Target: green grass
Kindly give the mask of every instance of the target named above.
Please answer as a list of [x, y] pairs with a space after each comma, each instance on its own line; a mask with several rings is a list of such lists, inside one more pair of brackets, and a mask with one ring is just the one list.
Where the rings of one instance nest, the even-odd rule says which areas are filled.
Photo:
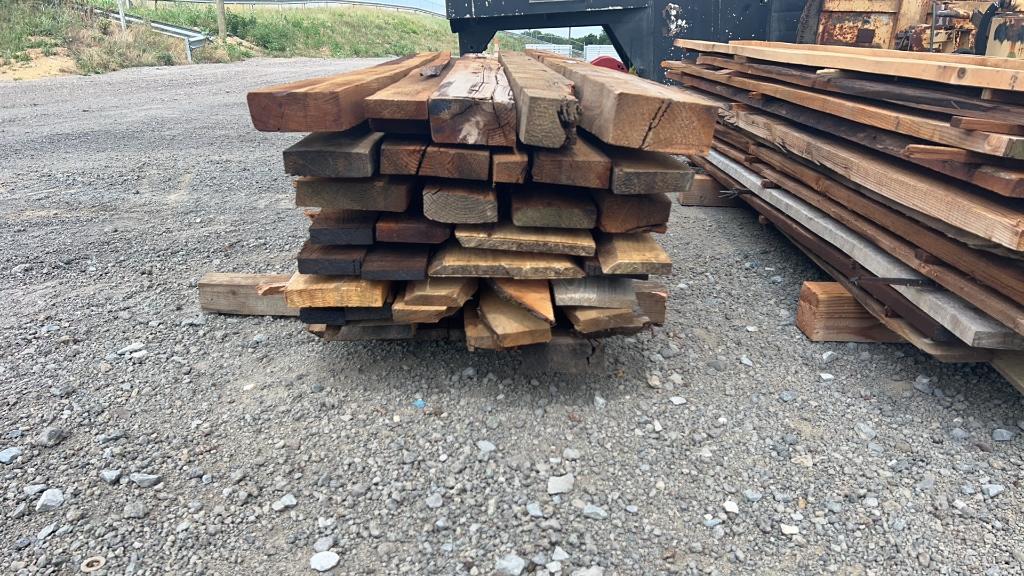
[[40, 4], [32, 3], [22, 0], [5, 0], [0, 3], [0, 58], [5, 60], [20, 61], [27, 60], [26, 50], [37, 48], [51, 48], [64, 45], [70, 41], [74, 31], [82, 27], [84, 22], [83, 16], [79, 13], [63, 9], [59, 4], [48, 3]]

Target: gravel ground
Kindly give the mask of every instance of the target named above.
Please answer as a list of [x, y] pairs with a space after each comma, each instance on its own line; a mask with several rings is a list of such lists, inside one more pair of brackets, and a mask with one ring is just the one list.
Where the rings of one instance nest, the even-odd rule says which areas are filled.
[[757, 574], [1021, 574], [1024, 559], [1022, 401], [988, 366], [941, 366], [904, 345], [814, 345], [792, 325], [800, 282], [821, 275], [804, 257], [745, 210], [676, 208], [664, 243], [675, 261], [668, 325], [649, 334], [608, 342], [609, 372], [590, 376], [522, 375], [517, 354], [470, 353], [450, 343], [321, 343], [292, 320], [201, 315], [195, 285], [204, 271], [287, 272], [305, 231], [280, 163], [280, 151], [298, 137], [252, 130], [243, 96], [250, 87], [364, 65], [371, 61], [253, 60], [244, 63], [130, 70], [106, 75], [0, 84], [0, 255], [5, 281], [0, 291], [0, 568], [16, 574], [75, 574], [88, 557], [106, 560], [98, 574], [309, 574], [312, 562], [340, 574]]

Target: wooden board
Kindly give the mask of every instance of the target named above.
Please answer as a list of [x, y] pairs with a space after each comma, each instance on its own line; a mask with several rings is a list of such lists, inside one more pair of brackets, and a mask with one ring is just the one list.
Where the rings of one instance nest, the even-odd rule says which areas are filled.
[[548, 228], [520, 227], [507, 222], [495, 224], [459, 224], [455, 230], [455, 236], [461, 245], [468, 248], [482, 248], [511, 251], [589, 256], [595, 254], [596, 246], [589, 230]]
[[540, 254], [468, 248], [464, 248], [456, 243], [449, 243], [435, 254], [428, 268], [428, 274], [433, 277], [475, 277], [533, 279], [575, 278], [583, 277], [583, 272], [571, 256], [551, 254]]
[[492, 290], [482, 290], [479, 299], [479, 314], [481, 319], [495, 335], [500, 346], [507, 348], [551, 341], [551, 327], [547, 322], [536, 317], [519, 305], [502, 299]]
[[820, 164], [884, 197], [955, 227], [1014, 250], [1024, 250], [1024, 211], [975, 193], [937, 177], [911, 169], [879, 154], [810, 133], [782, 120], [753, 112], [733, 110], [725, 118], [727, 124], [765, 139], [799, 156]]
[[437, 90], [451, 67], [451, 52], [439, 52], [434, 59], [409, 73], [403, 78], [367, 97], [364, 101], [366, 117], [375, 120], [428, 120], [428, 98]]
[[512, 221], [516, 226], [529, 227], [578, 229], [593, 229], [597, 223], [598, 210], [587, 191], [577, 189], [528, 185], [512, 189], [509, 194]]
[[[916, 280], [922, 278], [920, 274], [872, 244], [823, 212], [783, 190], [775, 188], [763, 188], [749, 176], [752, 172], [713, 150], [707, 159], [734, 177], [755, 194], [818, 236], [837, 247], [867, 270], [880, 277]], [[894, 289], [969, 346], [983, 348], [1024, 349], [1024, 338], [980, 312], [953, 294], [941, 289], [896, 285]]]
[[642, 274], [667, 275], [671, 273], [672, 263], [668, 255], [649, 234], [643, 233], [636, 234], [604, 234], [598, 240], [597, 254], [604, 274]]
[[421, 162], [418, 173], [422, 176], [430, 176], [443, 178], [488, 181], [490, 176], [491, 152], [487, 149], [448, 145], [431, 144], [426, 150]]
[[288, 281], [291, 275], [285, 274], [244, 274], [208, 272], [203, 275], [198, 284], [200, 306], [203, 312], [226, 314], [269, 316], [297, 316], [299, 312], [297, 308], [289, 307], [282, 290], [261, 294], [259, 287], [270, 285], [282, 285]]
[[612, 161], [594, 144], [581, 137], [570, 146], [559, 150], [538, 149], [533, 151], [532, 158], [531, 178], [535, 182], [563, 185], [605, 189], [610, 187]]
[[408, 305], [450, 307], [461, 306], [475, 294], [478, 286], [478, 281], [474, 278], [429, 278], [424, 280], [407, 283], [404, 294], [404, 300]]
[[284, 290], [288, 305], [296, 308], [311, 307], [383, 307], [390, 293], [390, 282], [366, 280], [360, 278], [314, 275], [297, 273], [291, 277]]
[[293, 182], [296, 192], [296, 205], [300, 207], [320, 207], [326, 209], [337, 209], [391, 212], [404, 212], [408, 207], [416, 186], [415, 180], [396, 177], [379, 177], [363, 179], [335, 179], [300, 177]]
[[493, 152], [491, 156], [491, 172], [493, 182], [500, 183], [521, 184], [525, 182], [528, 174], [529, 164], [529, 155], [524, 151], [516, 150], [501, 151]]
[[310, 79], [253, 90], [246, 95], [251, 118], [256, 129], [262, 131], [313, 132], [341, 132], [365, 122], [364, 98], [397, 81], [414, 69], [436, 58], [438, 53], [420, 53], [415, 55], [397, 59], [374, 67], [360, 69], [337, 75]]
[[566, 280], [556, 280], [552, 282], [555, 304], [559, 306], [576, 306], [598, 308], [626, 308], [631, 310], [638, 305], [632, 279], [603, 276]]
[[713, 135], [715, 120], [715, 108], [708, 101], [635, 76], [554, 55], [527, 51], [573, 83], [581, 108], [579, 126], [605, 143], [630, 148], [679, 154], [704, 154], [708, 149]]
[[283, 151], [284, 166], [286, 173], [298, 176], [361, 178], [374, 176], [377, 172], [379, 150], [384, 134], [379, 132], [371, 132], [357, 127], [345, 132], [312, 133]]
[[447, 240], [451, 234], [451, 225], [444, 223], [436, 222], [419, 215], [407, 213], [400, 214], [384, 214], [377, 219], [375, 230], [376, 242], [431, 244], [439, 244]]
[[504, 278], [491, 278], [489, 282], [490, 287], [501, 298], [517, 304], [538, 318], [552, 325], [556, 322], [549, 281], [545, 280], [519, 280]]
[[967, 130], [973, 130], [1018, 136], [1024, 136], [1024, 126], [1012, 122], [1008, 122], [1004, 119], [1000, 120], [984, 119], [958, 116], [954, 116], [950, 121], [951, 126]]
[[363, 261], [367, 253], [367, 246], [326, 246], [313, 244], [307, 241], [303, 246], [297, 256], [297, 267], [299, 272], [303, 274], [337, 275], [344, 276], [360, 276]]
[[633, 285], [640, 310], [650, 321], [654, 325], [660, 326], [665, 323], [667, 314], [667, 308], [668, 290], [666, 286], [660, 282], [650, 281], [634, 281]]
[[429, 142], [424, 138], [387, 136], [381, 144], [380, 153], [380, 174], [385, 175], [418, 175]]
[[1009, 135], [958, 128], [930, 115], [866, 100], [846, 98], [799, 88], [775, 81], [753, 79], [704, 68], [681, 62], [665, 64], [671, 69], [689, 75], [726, 84], [745, 90], [782, 99], [806, 107], [860, 123], [922, 139], [1000, 157], [1024, 158], [1024, 138]]
[[678, 193], [689, 188], [693, 178], [693, 172], [686, 164], [666, 154], [624, 149], [606, 150], [606, 154], [611, 158], [612, 163], [611, 182], [610, 186], [613, 193], [621, 195], [643, 195], [667, 193]]
[[895, 55], [890, 50], [884, 57], [881, 52], [859, 53], [844, 53], [831, 50], [803, 50], [792, 44], [776, 43], [772, 46], [763, 46], [731, 43], [727, 44], [694, 40], [675, 39], [675, 46], [691, 50], [737, 55], [762, 60], [822, 68], [849, 70], [884, 75], [919, 79], [954, 85], [1011, 90], [1019, 90], [1018, 85], [1024, 85], [1024, 72], [1005, 68], [993, 68], [963, 63], [933, 61], [917, 58], [918, 53], [903, 53], [913, 60]]
[[375, 280], [393, 280], [397, 281], [422, 280], [426, 278], [426, 268], [430, 254], [430, 248], [424, 245], [408, 244], [389, 245], [385, 244], [377, 244], [370, 248], [362, 262], [361, 275], [364, 279]]
[[498, 342], [497, 338], [493, 331], [480, 319], [476, 306], [466, 306], [463, 313], [464, 326], [467, 348], [471, 351], [476, 349], [495, 350], [499, 350], [503, 349]]
[[639, 323], [643, 323], [647, 318], [639, 315], [631, 308], [611, 308], [571, 306], [562, 309], [565, 315], [573, 325], [576, 331], [583, 334], [590, 334], [608, 331], [619, 328], [629, 328], [634, 327]]
[[679, 192], [677, 198], [680, 205], [687, 206], [712, 207], [737, 207], [743, 204], [736, 199], [735, 194], [730, 194], [717, 180], [706, 174], [695, 174], [689, 190]]
[[426, 217], [437, 222], [452, 223], [486, 223], [497, 222], [498, 218], [497, 193], [490, 184], [477, 184], [465, 182], [434, 182], [425, 185], [423, 191], [423, 212]]
[[795, 325], [812, 341], [819, 342], [900, 342], [904, 340], [884, 326], [873, 316], [838, 282], [808, 282], [802, 284]]
[[314, 244], [325, 245], [369, 245], [374, 243], [374, 228], [379, 214], [371, 211], [341, 210], [325, 210], [314, 216], [313, 220], [309, 227], [309, 241]]
[[519, 139], [523, 144], [547, 148], [559, 148], [572, 143], [576, 136], [576, 127], [580, 114], [580, 106], [575, 96], [572, 83], [543, 64], [521, 52], [501, 51], [499, 58], [512, 90], [516, 107]]
[[597, 228], [606, 233], [665, 232], [672, 206], [670, 198], [664, 194], [651, 194], [628, 196], [614, 194], [604, 191], [594, 191], [593, 197], [598, 208]]
[[461, 307], [455, 306], [450, 307], [442, 306], [431, 306], [415, 305], [407, 303], [403, 293], [396, 298], [392, 308], [392, 316], [394, 322], [406, 323], [435, 323], [455, 313]]
[[508, 81], [497, 60], [475, 55], [467, 55], [456, 61], [442, 83], [430, 97], [428, 103], [429, 118], [432, 141], [440, 143], [508, 147], [515, 146], [517, 129], [516, 111], [511, 90]]
[[586, 257], [579, 260], [586, 277], [597, 277], [606, 276], [624, 278], [629, 278], [635, 280], [649, 280], [649, 274], [605, 274], [602, 269], [600, 262], [597, 256]]

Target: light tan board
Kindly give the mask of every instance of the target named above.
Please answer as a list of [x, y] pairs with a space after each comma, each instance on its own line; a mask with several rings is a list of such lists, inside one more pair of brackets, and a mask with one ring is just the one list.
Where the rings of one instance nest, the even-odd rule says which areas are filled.
[[390, 212], [404, 212], [408, 207], [417, 183], [413, 180], [394, 177], [381, 177], [362, 179], [335, 179], [302, 177], [295, 180], [294, 185], [296, 192], [296, 205], [300, 207], [318, 207], [328, 209], [345, 209]]
[[904, 340], [884, 326], [873, 316], [838, 282], [808, 282], [802, 284], [795, 325], [811, 340], [817, 342], [900, 342]]
[[519, 141], [527, 145], [548, 148], [559, 148], [572, 142], [576, 136], [576, 125], [579, 119], [580, 107], [573, 93], [573, 84], [543, 64], [521, 52], [503, 52], [499, 57], [513, 92], [517, 112]]
[[383, 307], [390, 293], [390, 282], [365, 280], [359, 278], [300, 274], [296, 273], [289, 281], [285, 288], [286, 301], [288, 306], [296, 308], [339, 307]]
[[420, 306], [439, 306], [444, 307], [461, 306], [475, 294], [478, 284], [476, 278], [429, 278], [425, 280], [406, 283], [404, 298], [405, 304]]
[[450, 68], [451, 52], [441, 52], [434, 60], [410, 72], [403, 78], [379, 91], [365, 99], [365, 110], [367, 118], [387, 120], [428, 120], [428, 98], [437, 90]]
[[566, 255], [544, 254], [465, 248], [455, 243], [450, 243], [436, 253], [428, 267], [428, 275], [434, 277], [475, 277], [498, 278], [537, 279], [579, 278], [584, 276], [584, 272], [576, 263], [574, 258]]
[[544, 63], [574, 83], [575, 92], [582, 108], [579, 126], [605, 143], [618, 146], [677, 154], [704, 154], [709, 149], [713, 134], [716, 114], [714, 104], [703, 98], [627, 74], [549, 53], [540, 57]]
[[413, 305], [406, 302], [404, 294], [400, 294], [396, 299], [392, 306], [392, 318], [395, 323], [435, 323], [459, 310], [461, 306], [433, 306]]
[[503, 278], [494, 278], [489, 280], [490, 287], [502, 298], [514, 302], [523, 307], [533, 315], [554, 326], [556, 320], [552, 301], [550, 283], [546, 280], [518, 280]]
[[490, 290], [481, 291], [479, 313], [481, 318], [490, 330], [496, 335], [499, 345], [506, 348], [546, 342], [551, 340], [551, 326], [545, 321], [537, 318], [525, 309], [512, 302], [501, 299], [496, 293]]
[[738, 207], [742, 205], [735, 195], [728, 192], [713, 178], [706, 174], [696, 174], [689, 190], [680, 192], [677, 197], [680, 205], [686, 206], [709, 207]]
[[455, 236], [462, 246], [469, 248], [482, 248], [511, 251], [589, 256], [595, 254], [596, 246], [590, 230], [547, 228], [519, 227], [509, 223], [474, 225], [459, 224], [455, 230]]
[[466, 306], [463, 313], [465, 336], [468, 349], [472, 351], [476, 349], [495, 350], [502, 350], [497, 338], [493, 331], [481, 320], [476, 306]]
[[269, 316], [298, 316], [298, 309], [289, 307], [282, 290], [261, 293], [260, 287], [282, 286], [290, 280], [290, 275], [274, 274], [266, 275], [207, 272], [200, 280], [198, 286], [201, 309], [205, 312], [210, 313]]
[[598, 241], [598, 248], [597, 252], [602, 270], [605, 274], [640, 274], [667, 275], [671, 273], [672, 264], [668, 255], [649, 234], [643, 233], [635, 234], [604, 234]]
[[562, 309], [572, 324], [575, 330], [583, 334], [588, 334], [622, 328], [633, 328], [638, 325], [642, 325], [649, 319], [634, 312], [633, 308], [608, 308], [571, 306]]
[[498, 222], [498, 207], [496, 191], [488, 184], [476, 184], [465, 182], [436, 182], [425, 185], [423, 191], [423, 212], [426, 217], [437, 222], [465, 224]]
[[611, 189], [613, 193], [623, 195], [640, 195], [664, 193], [672, 194], [687, 190], [690, 186], [693, 178], [693, 172], [686, 164], [666, 154], [617, 148], [605, 151], [612, 161]]
[[658, 282], [652, 281], [634, 281], [634, 286], [639, 307], [643, 314], [648, 317], [652, 324], [660, 326], [664, 324], [666, 319], [667, 309], [668, 290], [666, 286]]
[[601, 308], [625, 308], [632, 309], [638, 305], [632, 279], [605, 277], [586, 277], [588, 278], [552, 281], [552, 287], [556, 306], [577, 306]]
[[498, 61], [478, 55], [467, 55], [456, 61], [448, 74], [428, 102], [429, 117], [432, 140], [439, 143], [508, 147], [513, 147], [516, 142], [516, 112], [511, 89]]
[[560, 150], [551, 150], [537, 149], [532, 152], [533, 164], [531, 170], [531, 177], [534, 182], [571, 186], [606, 189], [610, 187], [612, 163], [610, 159], [594, 144], [581, 137], [577, 139], [573, 145]]

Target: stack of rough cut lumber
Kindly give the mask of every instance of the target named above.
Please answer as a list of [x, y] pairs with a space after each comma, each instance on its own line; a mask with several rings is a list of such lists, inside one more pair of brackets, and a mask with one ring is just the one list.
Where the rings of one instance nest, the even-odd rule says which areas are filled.
[[475, 54], [453, 59], [448, 53], [422, 53], [357, 71], [255, 90], [247, 95], [251, 117], [257, 130], [310, 133], [284, 151], [284, 168], [294, 179], [296, 204], [311, 218], [308, 237], [298, 255], [298, 271], [283, 287], [285, 300], [314, 333], [328, 340], [424, 338], [464, 338], [471, 349], [503, 349], [564, 339], [631, 333], [664, 321], [667, 291], [647, 276], [669, 274], [672, 262], [651, 234], [665, 232], [672, 203], [667, 195], [687, 188], [693, 176], [688, 166], [671, 155], [704, 154], [709, 150], [717, 112], [713, 103], [639, 78], [544, 53], [502, 53], [498, 59]]
[[1019, 356], [1024, 345], [1024, 117], [1024, 62], [1000, 58], [747, 41], [724, 43], [677, 40], [696, 60], [662, 63], [669, 77], [685, 86], [684, 91], [717, 100], [721, 110], [712, 152], [694, 161], [759, 212], [838, 281], [889, 330], [943, 361], [986, 361], [1005, 354]]

